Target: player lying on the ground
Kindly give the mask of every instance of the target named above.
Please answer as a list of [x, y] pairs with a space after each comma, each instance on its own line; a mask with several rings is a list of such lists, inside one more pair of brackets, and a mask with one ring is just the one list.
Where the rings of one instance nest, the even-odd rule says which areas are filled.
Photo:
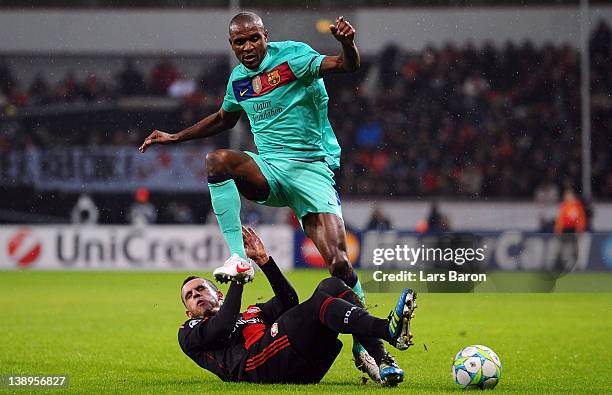
[[375, 318], [358, 305], [359, 297], [336, 276], [321, 281], [310, 298], [299, 305], [297, 294], [271, 257], [267, 255], [262, 242], [252, 229], [243, 229], [244, 243], [247, 255], [262, 269], [276, 296], [265, 303], [251, 305], [240, 314], [243, 283], [232, 282], [225, 297], [210, 280], [193, 276], [184, 281], [181, 291], [181, 298], [186, 308], [189, 319], [179, 328], [178, 339], [182, 350], [201, 367], [210, 371], [225, 381], [240, 381], [262, 383], [317, 383], [322, 379], [341, 350], [342, 344], [338, 339], [338, 333], [354, 334], [380, 366], [380, 377], [383, 385], [395, 385], [403, 380], [404, 373], [397, 365], [394, 360], [379, 344], [381, 338], [402, 351], [412, 345], [410, 323], [415, 306], [416, 294], [408, 288], [403, 291], [388, 319]]

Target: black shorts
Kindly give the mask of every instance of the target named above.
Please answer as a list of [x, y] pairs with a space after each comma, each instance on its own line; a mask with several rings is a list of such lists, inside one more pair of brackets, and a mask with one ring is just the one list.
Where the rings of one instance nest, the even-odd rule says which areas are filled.
[[343, 344], [338, 338], [338, 333], [331, 330], [322, 323], [321, 310], [331, 297], [346, 297], [350, 293], [353, 298], [358, 299], [340, 279], [332, 277], [322, 281], [309, 299], [282, 314], [275, 323], [267, 327], [265, 335], [255, 344], [251, 347], [244, 369], [243, 380], [252, 382], [269, 383], [317, 383], [323, 378], [340, 352]]
[[310, 344], [317, 352], [310, 355], [305, 355], [296, 349], [296, 342], [301, 345], [301, 340], [289, 335], [287, 326], [287, 319], [281, 316], [277, 322], [267, 328], [264, 336], [249, 349], [249, 355], [245, 364], [241, 381], [260, 383], [284, 383], [305, 384], [318, 383], [325, 375], [342, 349], [342, 344], [335, 335], [332, 342]]

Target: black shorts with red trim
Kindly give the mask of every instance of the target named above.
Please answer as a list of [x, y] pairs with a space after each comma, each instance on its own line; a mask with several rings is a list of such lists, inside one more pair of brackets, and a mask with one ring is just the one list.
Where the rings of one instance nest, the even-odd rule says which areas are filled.
[[286, 322], [282, 317], [277, 322], [266, 328], [266, 332], [260, 340], [249, 348], [249, 354], [241, 376], [240, 381], [260, 383], [286, 383], [303, 384], [318, 383], [328, 371], [342, 348], [342, 343], [335, 337], [333, 344], [312, 344], [313, 348], [325, 347], [325, 351], [321, 353], [314, 353], [310, 355], [304, 355], [296, 349], [295, 344], [296, 338], [288, 333]]
[[[352, 297], [356, 303], [360, 303], [357, 296], [353, 294], [343, 281], [335, 277], [331, 277], [322, 281], [309, 299], [283, 313], [273, 325], [267, 325], [263, 337], [249, 348], [247, 361], [242, 372], [241, 380], [245, 381], [265, 383], [316, 383], [320, 381], [330, 368], [342, 348], [342, 344], [338, 339], [338, 333], [330, 329], [325, 323], [325, 318], [328, 306], [334, 298]], [[344, 311], [339, 311], [335, 313], [344, 315]]]

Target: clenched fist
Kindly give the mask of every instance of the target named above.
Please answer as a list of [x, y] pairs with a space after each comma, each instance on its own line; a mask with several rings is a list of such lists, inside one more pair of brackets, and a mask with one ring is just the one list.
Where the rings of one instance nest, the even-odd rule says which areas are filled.
[[330, 30], [333, 35], [341, 44], [345, 45], [349, 45], [353, 43], [356, 31], [349, 22], [345, 20], [343, 16], [337, 17], [334, 25], [330, 25]]

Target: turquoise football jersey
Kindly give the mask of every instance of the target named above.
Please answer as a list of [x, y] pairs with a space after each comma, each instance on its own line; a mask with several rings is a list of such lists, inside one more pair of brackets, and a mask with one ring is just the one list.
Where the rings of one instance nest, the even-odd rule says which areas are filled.
[[267, 53], [257, 70], [251, 70], [240, 64], [234, 68], [230, 76], [222, 107], [227, 112], [245, 111], [249, 119], [255, 143], [262, 158], [292, 158], [308, 160], [325, 159], [332, 169], [338, 168], [340, 164], [340, 148], [327, 116], [329, 99], [323, 80], [319, 74], [321, 64], [324, 57], [305, 43], [289, 41], [268, 43]]

